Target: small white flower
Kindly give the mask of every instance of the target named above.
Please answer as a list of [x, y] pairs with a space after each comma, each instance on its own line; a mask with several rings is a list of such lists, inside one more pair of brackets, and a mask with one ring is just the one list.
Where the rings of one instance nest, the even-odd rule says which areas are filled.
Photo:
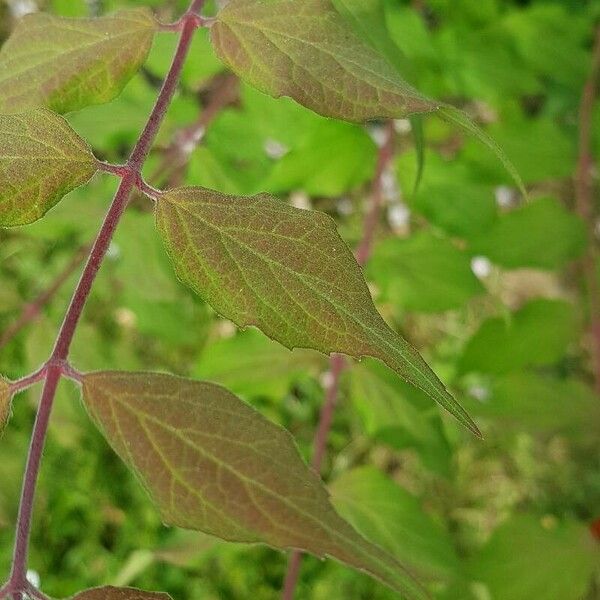
[[502, 208], [509, 208], [515, 205], [517, 199], [513, 189], [508, 186], [498, 186], [495, 190], [495, 196], [497, 205]]
[[36, 3], [32, 0], [17, 0], [10, 3], [9, 6], [11, 12], [15, 18], [19, 18], [31, 13], [34, 13], [38, 11], [38, 7]]
[[479, 279], [483, 279], [487, 278], [490, 274], [492, 269], [492, 264], [488, 258], [484, 256], [475, 256], [471, 261], [471, 268], [473, 272]]
[[268, 157], [272, 159], [277, 160], [282, 158], [289, 152], [289, 148], [282, 143], [276, 140], [269, 138], [265, 140], [264, 146], [264, 150]]
[[399, 202], [392, 205], [388, 208], [388, 220], [392, 228], [396, 229], [400, 229], [409, 225], [411, 212], [408, 206], [401, 202]]

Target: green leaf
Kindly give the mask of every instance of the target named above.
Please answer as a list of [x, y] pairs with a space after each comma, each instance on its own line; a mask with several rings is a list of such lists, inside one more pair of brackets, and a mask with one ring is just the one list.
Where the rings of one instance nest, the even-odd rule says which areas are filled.
[[11, 402], [12, 396], [10, 384], [8, 381], [1, 377], [0, 378], [0, 434], [1, 434], [9, 419], [11, 410]]
[[74, 132], [63, 118], [45, 109], [39, 109], [16, 115], [0, 115], [0, 226], [5, 227], [31, 223], [40, 218], [70, 191], [88, 181], [97, 170], [97, 162], [88, 145]]
[[[528, 183], [533, 183], [550, 179], [554, 180], [571, 177], [575, 169], [577, 151], [574, 137], [546, 116], [535, 119], [513, 118], [504, 120], [491, 126], [489, 132], [511, 158], [524, 181]], [[502, 184], [506, 179], [498, 164], [486, 153], [481, 153], [479, 145], [471, 141], [465, 145], [464, 157], [470, 161], [481, 176], [491, 178]]]
[[72, 19], [37, 13], [25, 16], [17, 25], [13, 33], [0, 52], [0, 112], [9, 113], [45, 106], [59, 113], [77, 110], [91, 104], [107, 102], [116, 97], [130, 78], [142, 65], [149, 51], [157, 25], [150, 10], [141, 8], [121, 11], [105, 17], [93, 19]]
[[491, 318], [485, 321], [469, 341], [461, 358], [460, 365], [461, 372], [476, 371], [501, 374], [516, 370], [529, 365], [545, 365], [554, 363], [564, 356], [569, 343], [577, 337], [579, 328], [573, 306], [565, 302], [540, 299], [530, 302], [506, 319], [501, 317]]
[[263, 184], [264, 189], [273, 193], [281, 193], [301, 189], [311, 196], [324, 196], [337, 197], [372, 179], [376, 161], [376, 147], [365, 131], [356, 125], [328, 120], [323, 122], [300, 143], [276, 163], [270, 175]]
[[367, 359], [355, 365], [346, 373], [350, 380], [349, 393], [353, 406], [361, 421], [366, 434], [376, 441], [398, 450], [409, 448], [415, 448], [425, 466], [447, 477], [450, 472], [451, 450], [443, 433], [441, 419], [430, 398], [416, 388], [400, 380], [395, 373], [384, 365], [371, 359]]
[[313, 348], [327, 354], [337, 352], [356, 357], [371, 356], [380, 359], [401, 376], [424, 391], [448, 410], [462, 423], [477, 434], [477, 427], [427, 365], [414, 348], [388, 326], [375, 309], [361, 271], [352, 253], [337, 233], [334, 221], [323, 213], [294, 208], [270, 196], [236, 197], [201, 188], [180, 188], [166, 192], [156, 204], [157, 226], [179, 278], [210, 304], [216, 311], [241, 327], [254, 325], [270, 337], [289, 347]]
[[366, 538], [392, 553], [395, 557], [412, 565], [419, 571], [429, 576], [446, 579], [455, 577], [459, 568], [458, 560], [449, 535], [423, 511], [417, 499], [375, 468], [367, 466], [345, 472], [329, 486], [333, 504], [340, 514], [345, 518]]
[[[369, 27], [371, 42], [377, 36], [368, 25], [358, 26], [356, 20], [356, 6], [352, 0], [336, 0], [339, 6], [349, 2], [343, 12], [353, 17], [347, 20], [335, 9], [331, 0], [239, 0], [227, 4], [218, 14], [211, 30], [211, 39], [220, 58], [242, 78], [262, 91], [275, 97], [288, 96], [319, 114], [344, 120], [359, 121], [380, 118], [403, 118], [417, 113], [436, 112], [444, 119], [457, 125], [472, 135], [494, 152], [524, 192], [519, 175], [499, 146], [460, 110], [425, 97], [405, 81], [389, 60], [390, 51], [380, 54], [381, 41], [374, 46], [364, 41], [357, 31]], [[390, 40], [384, 44], [388, 48], [394, 43]], [[371, 21], [382, 21], [375, 16]]]
[[291, 351], [274, 342], [256, 330], [249, 329], [227, 339], [219, 340], [207, 347], [201, 356], [194, 375], [199, 378], [216, 382], [243, 396], [272, 396], [280, 399], [288, 392], [292, 383], [305, 373], [319, 374], [327, 369], [326, 359], [316, 352], [298, 349]]
[[171, 597], [165, 593], [147, 592], [132, 588], [120, 588], [109, 586], [96, 588], [81, 592], [75, 595], [71, 600], [170, 600]]
[[382, 291], [386, 298], [410, 311], [437, 312], [460, 307], [473, 296], [485, 292], [483, 287], [472, 271], [470, 257], [447, 240], [426, 232], [422, 232], [405, 239], [395, 238], [388, 238], [377, 245], [368, 266], [368, 271]]
[[280, 549], [301, 549], [321, 557], [328, 555], [360, 570], [364, 570], [409, 598], [426, 598], [427, 594], [397, 560], [365, 540], [334, 511], [321, 480], [302, 460], [290, 434], [264, 417], [224, 388], [213, 384], [188, 380], [163, 374], [100, 372], [85, 375], [83, 381], [83, 400], [89, 412], [115, 451], [138, 476], [161, 512], [162, 519], [168, 524], [202, 531], [226, 540], [250, 543], [263, 542]]
[[[489, 229], [497, 218], [497, 206], [494, 195], [494, 185], [483, 185], [475, 179], [476, 172], [465, 165], [464, 161], [450, 160], [444, 158], [436, 152], [426, 149], [424, 161], [428, 167], [423, 172], [420, 187], [408, 201], [413, 210], [425, 216], [430, 223], [442, 229], [452, 237], [458, 236], [469, 239], [479, 236], [482, 231]], [[396, 161], [396, 171], [402, 189], [410, 189], [418, 176], [420, 160], [417, 151], [403, 153]]]
[[470, 119], [466, 113], [450, 105], [445, 105], [439, 108], [439, 115], [445, 120], [458, 126], [476, 139], [490, 150], [500, 161], [517, 185], [522, 194], [526, 197], [527, 193], [518, 170], [517, 170], [500, 145], [494, 141], [491, 137]]
[[552, 269], [563, 266], [567, 262], [580, 256], [586, 247], [587, 237], [585, 225], [581, 219], [568, 211], [557, 201], [551, 198], [543, 198], [527, 204], [501, 217], [492, 228], [473, 239], [470, 249], [473, 253], [485, 255], [494, 263], [508, 268], [533, 267], [544, 269]]
[[354, 406], [361, 418], [368, 434], [375, 436], [385, 430], [396, 430], [403, 429], [415, 440], [422, 443], [427, 443], [433, 434], [431, 426], [421, 412], [422, 408], [428, 408], [432, 405], [427, 395], [413, 402], [410, 393], [414, 389], [398, 379], [393, 372], [380, 363], [368, 359], [359, 364], [353, 366], [349, 373], [350, 381], [350, 394]]
[[578, 600], [584, 597], [592, 574], [598, 562], [599, 554], [592, 537], [584, 526], [574, 521], [565, 521], [561, 523], [550, 522], [545, 526], [533, 517], [523, 515], [514, 517], [495, 532], [490, 541], [471, 561], [469, 571], [474, 579], [485, 584], [493, 600], [530, 600], [537, 597], [546, 600]]
[[527, 372], [519, 372], [506, 375], [493, 384], [489, 398], [479, 402], [474, 400], [469, 404], [474, 414], [500, 421], [504, 426], [507, 422], [520, 431], [526, 429], [537, 434], [541, 432], [572, 431], [579, 437], [587, 430], [598, 430], [600, 423], [600, 408], [597, 397], [593, 390], [580, 381], [573, 379], [565, 379]]

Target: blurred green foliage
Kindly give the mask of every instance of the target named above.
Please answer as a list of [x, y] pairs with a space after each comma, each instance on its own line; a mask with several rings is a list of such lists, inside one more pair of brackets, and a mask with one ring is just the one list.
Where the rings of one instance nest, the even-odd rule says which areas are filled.
[[[427, 399], [373, 360], [352, 365], [344, 375], [324, 476], [331, 482], [334, 502], [365, 536], [425, 569], [444, 574], [435, 596], [445, 600], [591, 600], [600, 597], [599, 548], [588, 527], [600, 514], [600, 401], [592, 390], [591, 346], [586, 324], [588, 305], [577, 262], [587, 250], [585, 226], [575, 214], [572, 181], [576, 161], [578, 104], [589, 68], [594, 22], [600, 15], [598, 2], [579, 0], [383, 0], [384, 12], [365, 21], [366, 32], [422, 92], [461, 106], [487, 128], [514, 161], [531, 194], [525, 205], [498, 161], [478, 144], [434, 117], [424, 120], [424, 173], [414, 192], [420, 157], [406, 122], [397, 123], [398, 152], [392, 177], [386, 183], [386, 211], [373, 257], [366, 271], [377, 303], [387, 320], [414, 343], [479, 421], [486, 441], [473, 439]], [[63, 384], [56, 404], [37, 497], [31, 562], [48, 594], [61, 597], [103, 582], [169, 591], [175, 599], [276, 599], [286, 567], [286, 556], [265, 548], [226, 544], [203, 535], [164, 528], [142, 490], [91, 425], [72, 386]], [[237, 332], [177, 282], [156, 237], [148, 204], [136, 198], [120, 227], [94, 289], [73, 346], [72, 363], [79, 369], [160, 369], [221, 382], [292, 431], [307, 460], [323, 397], [322, 380], [327, 361], [313, 352], [289, 352], [254, 331]], [[236, 102], [221, 109], [190, 158], [183, 181], [234, 193], [272, 192], [331, 213], [349, 245], [358, 241], [377, 149], [366, 128], [324, 119], [286, 99], [274, 100], [242, 85]], [[30, 227], [0, 232], [0, 332], [14, 322], [23, 306], [52, 283], [79, 247], [92, 239], [116, 185], [104, 174], [71, 194], [43, 219]], [[69, 115], [72, 124], [106, 160], [122, 161], [150, 111], [175, 43], [171, 34], [158, 35], [146, 66], [114, 102]], [[39, 389], [17, 398], [11, 423], [0, 443], [0, 572], [8, 572], [22, 471]], [[222, 69], [201, 30], [146, 174], [151, 184], [172, 137], [203, 111]], [[16, 379], [44, 362], [78, 274], [73, 274], [33, 322], [0, 351], [0, 373]], [[333, 563], [306, 559], [296, 597], [303, 599], [379, 600], [396, 597], [374, 581]], [[39, 8], [68, 16], [98, 15], [126, 5], [151, 5], [165, 22], [174, 19], [188, 4], [183, 0], [40, 0]], [[6, 0], [0, 11], [0, 35], [7, 36], [22, 2]], [[595, 149], [600, 151], [600, 102], [593, 123]]]

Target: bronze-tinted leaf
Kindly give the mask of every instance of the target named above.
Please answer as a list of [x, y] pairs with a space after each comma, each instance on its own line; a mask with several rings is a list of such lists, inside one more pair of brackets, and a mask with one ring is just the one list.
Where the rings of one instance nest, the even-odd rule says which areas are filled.
[[127, 82], [143, 63], [149, 51], [157, 25], [149, 9], [141, 8], [121, 11], [109, 16], [92, 19], [63, 18], [43, 13], [36, 13], [23, 17], [0, 52], [0, 113], [18, 112], [43, 105], [59, 113], [76, 110], [91, 104], [107, 102], [117, 96]]
[[352, 121], [362, 121], [379, 118], [402, 118], [419, 113], [436, 112], [440, 117], [457, 125], [487, 146], [504, 165], [524, 194], [524, 187], [518, 173], [501, 148], [462, 111], [424, 96], [404, 80], [394, 64], [399, 64], [385, 39], [364, 41], [356, 24], [356, 13], [350, 18], [347, 10], [338, 13], [331, 0], [236, 0], [224, 5], [211, 29], [211, 39], [220, 58], [242, 78], [264, 92], [275, 97], [287, 96], [322, 115]]
[[120, 588], [109, 586], [91, 589], [81, 592], [75, 595], [71, 600], [170, 600], [171, 597], [165, 593], [147, 592], [132, 588]]
[[6, 227], [27, 224], [39, 219], [67, 193], [90, 179], [97, 170], [97, 162], [86, 142], [77, 135], [63, 118], [45, 109], [37, 109], [25, 113], [10, 115], [0, 115], [0, 226]]
[[356, 34], [353, 26], [336, 11], [330, 0], [238, 0], [228, 3], [218, 14], [217, 19], [211, 30], [211, 38], [219, 57], [244, 79], [264, 92], [276, 97], [289, 96], [320, 114], [346, 120], [359, 121], [379, 117], [401, 117], [418, 112], [428, 112], [436, 109], [439, 104], [424, 97], [404, 80], [384, 57]]
[[366, 571], [409, 598], [424, 598], [428, 596], [399, 562], [384, 551], [368, 542], [335, 512], [320, 479], [302, 460], [290, 434], [264, 417], [224, 388], [211, 383], [197, 382], [163, 374], [100, 372], [85, 375], [83, 381], [83, 400], [89, 412], [115, 451], [138, 476], [159, 508], [164, 521], [169, 524], [202, 531], [226, 540], [241, 542], [263, 542], [280, 549], [296, 548], [321, 556], [329, 555], [355, 568]]
[[313, 348], [327, 354], [337, 352], [356, 357], [371, 356], [380, 359], [405, 379], [431, 396], [477, 435], [478, 429], [414, 348], [388, 326], [376, 310], [359, 266], [350, 250], [337, 233], [334, 221], [324, 213], [294, 208], [270, 196], [236, 197], [201, 188], [179, 188], [165, 193], [157, 203], [157, 225], [179, 278], [193, 289], [222, 315], [242, 326], [255, 325], [270, 337], [289, 347]]
[[11, 392], [10, 383], [6, 380], [0, 376], [0, 435], [7, 424], [10, 415], [11, 405], [11, 399], [12, 395]]

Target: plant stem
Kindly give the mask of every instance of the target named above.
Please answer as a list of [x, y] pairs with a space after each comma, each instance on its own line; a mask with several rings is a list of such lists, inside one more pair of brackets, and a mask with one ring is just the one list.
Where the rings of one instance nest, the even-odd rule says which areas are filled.
[[94, 244], [59, 331], [53, 352], [47, 364], [46, 378], [33, 430], [24, 478], [18, 517], [10, 582], [14, 590], [27, 591], [26, 570], [35, 490], [50, 416], [56, 392], [76, 329], [98, 271], [105, 256], [116, 228], [128, 202], [129, 195], [141, 177], [141, 169], [154, 141], [176, 89], [184, 62], [189, 50], [194, 32], [199, 25], [196, 12], [203, 6], [203, 0], [193, 0], [184, 16], [178, 45], [170, 68], [146, 125], [133, 149], [125, 172]]
[[14, 323], [5, 330], [0, 337], [0, 349], [6, 346], [23, 328], [36, 319], [45, 305], [49, 303], [62, 286], [83, 262], [88, 254], [90, 249], [90, 245], [83, 245], [76, 253], [72, 259], [46, 290], [41, 293], [31, 302], [26, 304], [23, 308], [21, 313]]
[[[357, 262], [362, 266], [366, 264], [371, 253], [380, 216], [383, 201], [385, 173], [394, 155], [394, 129], [393, 122], [389, 121], [386, 125], [386, 134], [385, 139], [379, 150], [376, 169], [372, 182], [370, 197], [370, 207], [364, 219], [362, 238], [356, 251]], [[324, 403], [321, 410], [318, 425], [313, 444], [313, 453], [312, 466], [316, 472], [320, 473], [329, 434], [338, 399], [340, 378], [346, 364], [344, 357], [338, 354], [333, 354], [330, 359], [329, 369], [327, 375], [326, 394]], [[293, 551], [290, 556], [281, 596], [282, 600], [293, 600], [302, 562], [302, 553], [298, 551]]]
[[233, 75], [218, 75], [213, 78], [211, 86], [213, 89], [198, 118], [192, 123], [176, 132], [172, 141], [163, 151], [163, 158], [150, 178], [152, 182], [166, 182], [170, 188], [181, 185], [190, 156], [202, 141], [206, 129], [224, 107], [232, 103], [237, 99], [239, 91], [239, 79]]
[[579, 155], [575, 180], [576, 207], [579, 215], [585, 222], [588, 228], [589, 248], [583, 260], [583, 267], [589, 302], [590, 319], [594, 361], [594, 375], [596, 392], [600, 393], [600, 291], [596, 272], [597, 252], [595, 245], [594, 203], [593, 196], [593, 169], [594, 161], [592, 153], [591, 126], [597, 87], [600, 79], [600, 26], [595, 31], [595, 39], [592, 57], [592, 68], [583, 90], [579, 114]]

